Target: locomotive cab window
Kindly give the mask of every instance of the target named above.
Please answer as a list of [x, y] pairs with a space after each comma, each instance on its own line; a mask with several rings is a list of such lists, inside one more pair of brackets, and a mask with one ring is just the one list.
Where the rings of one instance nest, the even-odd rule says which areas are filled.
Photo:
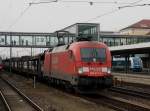
[[81, 48], [80, 52], [81, 54], [81, 60], [85, 62], [97, 62], [104, 63], [106, 60], [106, 49], [104, 48]]
[[141, 65], [141, 62], [139, 58], [133, 58], [133, 62], [136, 66]]

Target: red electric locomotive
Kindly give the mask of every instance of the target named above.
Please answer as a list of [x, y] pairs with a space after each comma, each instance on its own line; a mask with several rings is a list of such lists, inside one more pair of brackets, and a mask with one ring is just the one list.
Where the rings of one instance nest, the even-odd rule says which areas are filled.
[[[62, 85], [69, 89], [75, 89], [76, 91], [85, 92], [92, 92], [99, 89], [111, 87], [113, 83], [112, 79], [111, 70], [111, 55], [109, 50], [107, 46], [103, 43], [98, 42], [94, 41], [78, 41], [80, 42], [75, 42], [67, 45], [63, 45], [55, 47], [53, 49], [45, 51], [45, 53], [32, 57], [27, 57], [15, 58], [11, 60], [12, 64], [12, 70], [18, 72], [23, 72], [21, 71], [27, 72], [31, 74], [37, 75], [39, 79], [44, 78], [48, 79], [49, 82], [55, 85], [61, 84]], [[6, 60], [5, 62], [5, 66], [8, 66], [8, 70], [10, 68], [9, 64], [10, 60]]]
[[68, 87], [68, 86], [74, 89], [81, 91], [93, 91], [93, 90], [102, 88], [111, 87], [112, 85], [111, 65], [111, 56], [110, 52], [108, 48], [105, 44], [99, 42], [93, 41], [82, 41], [78, 42], [75, 42], [68, 45], [59, 46], [54, 48], [50, 51], [46, 51], [45, 53], [44, 64], [42, 69], [43, 71], [43, 76], [49, 78], [49, 82], [57, 84], [62, 84]]

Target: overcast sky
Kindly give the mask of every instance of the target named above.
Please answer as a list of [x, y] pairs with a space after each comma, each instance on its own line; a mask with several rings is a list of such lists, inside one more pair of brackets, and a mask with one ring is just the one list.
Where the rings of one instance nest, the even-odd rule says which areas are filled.
[[[29, 7], [29, 3], [33, 1], [36, 2], [43, 1], [47, 1], [45, 0], [0, 0], [0, 31], [13, 31], [34, 32], [53, 32], [57, 30], [59, 30], [65, 27], [78, 22], [83, 22], [100, 23], [101, 30], [106, 31], [117, 31], [121, 29], [142, 19], [150, 19], [150, 13], [149, 15], [150, 7], [150, 6], [139, 7], [125, 8], [122, 9], [108, 15], [102, 16], [96, 19], [92, 19], [94, 18], [112, 11], [118, 9], [118, 7], [127, 5], [129, 4], [120, 4], [123, 3], [132, 3], [137, 1], [141, 1], [136, 4], [142, 4], [149, 3], [150, 5], [150, 0], [58, 0], [58, 2], [54, 2], [45, 4], [32, 5]], [[83, 1], [104, 2], [114, 2], [112, 3], [93, 3], [93, 5], [91, 5], [87, 2], [83, 2]], [[64, 1], [80, 1], [78, 2], [62, 2]], [[25, 9], [28, 9], [25, 12], [24, 14]], [[51, 0], [47, 0], [48, 1], [53, 1]], [[113, 3], [116, 2], [118, 3]]]
[[[42, 2], [47, 1], [45, 0], [0, 0], [0, 31], [6, 31], [27, 32], [53, 32], [75, 23], [85, 22], [96, 23], [100, 23], [100, 29], [103, 31], [117, 31], [143, 19], [150, 19], [150, 13], [149, 15], [150, 7], [150, 6], [138, 7], [127, 8], [123, 8], [120, 10], [118, 10], [118, 7], [141, 4], [150, 4], [150, 0], [58, 0], [58, 2], [55, 2], [44, 4], [33, 5], [29, 6], [29, 3], [34, 2]], [[31, 49], [18, 49], [20, 48], [13, 50], [13, 52], [12, 56], [30, 55], [31, 53]], [[5, 57], [9, 57], [9, 48], [0, 48], [1, 53], [0, 56]], [[93, 3], [93, 5], [89, 5], [91, 4], [85, 1], [102, 2], [110, 2], [108, 3]], [[33, 54], [35, 54], [44, 51], [40, 48], [39, 51], [35, 51], [38, 49], [33, 49]], [[135, 2], [137, 4], [125, 4], [128, 3], [133, 3]], [[53, 0], [46, 0], [48, 1], [52, 1]], [[64, 2], [64, 1], [68, 1], [69, 2]], [[109, 13], [109, 12], [113, 12], [114, 13]]]

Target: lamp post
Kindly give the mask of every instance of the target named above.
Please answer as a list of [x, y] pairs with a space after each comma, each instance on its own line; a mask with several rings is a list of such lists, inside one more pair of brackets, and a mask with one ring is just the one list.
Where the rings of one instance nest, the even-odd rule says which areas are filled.
[[11, 72], [11, 64], [12, 60], [11, 62], [12, 54], [12, 36], [10, 32], [10, 74]]

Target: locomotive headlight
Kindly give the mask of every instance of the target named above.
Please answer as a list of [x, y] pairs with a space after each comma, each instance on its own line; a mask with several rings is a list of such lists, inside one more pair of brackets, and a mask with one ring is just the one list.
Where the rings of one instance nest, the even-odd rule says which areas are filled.
[[81, 74], [85, 72], [89, 72], [89, 67], [82, 67], [78, 69], [78, 73]]
[[110, 74], [111, 72], [111, 68], [107, 67], [102, 67], [102, 71], [103, 73], [107, 73]]
[[81, 67], [82, 68], [78, 68], [78, 73], [81, 74], [83, 73], [83, 68]]
[[108, 70], [107, 69], [109, 68], [105, 67], [102, 67], [102, 72], [106, 73]]
[[111, 68], [107, 68], [107, 73], [110, 74], [111, 72]]

